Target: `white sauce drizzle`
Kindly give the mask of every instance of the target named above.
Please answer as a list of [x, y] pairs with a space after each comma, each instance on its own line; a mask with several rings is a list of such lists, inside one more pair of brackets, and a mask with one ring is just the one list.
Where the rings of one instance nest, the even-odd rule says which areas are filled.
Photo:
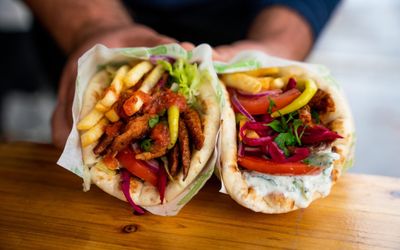
[[333, 161], [339, 158], [338, 154], [331, 152], [331, 150], [326, 150], [311, 155], [308, 160], [311, 165], [324, 167], [324, 170], [320, 174], [316, 175], [290, 176], [281, 176], [265, 174], [259, 172], [244, 170], [243, 175], [247, 182], [248, 186], [253, 188], [258, 195], [263, 196], [273, 193], [280, 193], [284, 194], [286, 198], [292, 199], [297, 207], [304, 208], [306, 207], [311, 203], [314, 193], [318, 192], [324, 197], [328, 195], [332, 186], [331, 173], [333, 169]]

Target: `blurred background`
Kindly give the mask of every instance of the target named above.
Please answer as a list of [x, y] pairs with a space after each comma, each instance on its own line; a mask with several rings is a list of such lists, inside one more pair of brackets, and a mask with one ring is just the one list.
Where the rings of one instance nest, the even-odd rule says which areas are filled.
[[[356, 163], [350, 171], [355, 172], [400, 177], [400, 166], [397, 158], [400, 154], [400, 36], [400, 0], [344, 0], [323, 32], [307, 62], [326, 65], [344, 89], [353, 111], [357, 132]], [[50, 119], [56, 96], [57, 77], [61, 69], [54, 66], [51, 75], [45, 74], [44, 68], [53, 65], [43, 65], [42, 60], [38, 60], [37, 43], [49, 53], [61, 53], [51, 44], [46, 44], [35, 36], [31, 29], [36, 29], [30, 12], [19, 0], [0, 0], [0, 43], [1, 53], [0, 82], [2, 89], [0, 96], [0, 140], [20, 140], [50, 143]]]

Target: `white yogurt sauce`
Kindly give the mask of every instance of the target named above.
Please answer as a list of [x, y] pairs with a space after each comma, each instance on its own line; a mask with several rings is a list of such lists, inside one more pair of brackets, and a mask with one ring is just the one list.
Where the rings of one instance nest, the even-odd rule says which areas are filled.
[[316, 175], [288, 176], [281, 176], [264, 174], [259, 172], [245, 170], [243, 173], [249, 187], [252, 187], [258, 195], [265, 196], [271, 193], [281, 193], [294, 201], [296, 206], [303, 208], [308, 206], [311, 203], [314, 192], [319, 192], [324, 197], [328, 195], [332, 185], [331, 174], [333, 167], [333, 161], [339, 158], [338, 154], [334, 153], [330, 151], [322, 151], [311, 155], [308, 160], [311, 165], [324, 167], [324, 170], [320, 174]]

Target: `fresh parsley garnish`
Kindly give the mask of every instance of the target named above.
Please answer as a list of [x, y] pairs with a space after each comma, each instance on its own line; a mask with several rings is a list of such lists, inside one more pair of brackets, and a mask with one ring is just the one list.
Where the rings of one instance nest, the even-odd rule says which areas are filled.
[[[297, 118], [299, 113], [295, 111], [285, 116], [282, 115], [280, 119], [276, 119], [266, 125], [270, 127], [275, 131], [280, 134], [275, 138], [275, 142], [277, 143], [278, 147], [284, 151], [285, 155], [289, 155], [289, 151], [287, 146], [294, 146], [298, 145], [301, 146], [301, 138], [304, 132], [306, 127], [303, 123], [301, 119]], [[303, 126], [302, 132], [299, 135], [299, 128]]]
[[274, 130], [279, 133], [283, 133], [287, 131], [282, 127], [282, 126], [281, 122], [278, 120], [273, 120], [273, 121], [267, 124], [267, 126], [271, 127]]
[[151, 150], [152, 144], [151, 139], [144, 139], [140, 144], [140, 146], [144, 151], [149, 152]]
[[296, 142], [296, 138], [290, 131], [285, 133], [280, 133], [275, 139], [274, 141], [276, 142], [279, 147], [279, 148], [283, 150], [286, 156], [290, 155], [289, 154], [289, 151], [287, 147], [288, 146], [294, 146]]
[[150, 128], [153, 128], [159, 121], [159, 117], [158, 115], [154, 117], [149, 119], [148, 123]]
[[[294, 134], [296, 138], [298, 144], [301, 145], [301, 141], [300, 139], [302, 134], [299, 137], [298, 132], [299, 127], [303, 125], [303, 122], [299, 119], [294, 119], [293, 124], [293, 128]], [[303, 134], [305, 129], [305, 128], [304, 127], [302, 132]]]

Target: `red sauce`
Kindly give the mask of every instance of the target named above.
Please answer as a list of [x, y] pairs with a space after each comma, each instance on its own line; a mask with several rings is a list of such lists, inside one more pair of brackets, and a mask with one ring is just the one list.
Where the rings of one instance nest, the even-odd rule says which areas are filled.
[[169, 143], [169, 131], [168, 126], [162, 123], [158, 123], [153, 129], [151, 133], [151, 139], [155, 141], [160, 147], [167, 146]]
[[148, 103], [151, 100], [149, 95], [139, 90], [140, 91], [137, 91], [125, 101], [123, 105], [123, 109], [126, 115], [128, 116], [132, 116], [134, 113], [138, 111], [137, 109], [136, 111], [135, 105], [139, 97], [143, 102], [144, 104]]
[[185, 99], [182, 95], [175, 93], [168, 89], [161, 91], [153, 95], [151, 99], [153, 99], [146, 106], [144, 110], [144, 112], [151, 114], [157, 114], [168, 108], [173, 105], [179, 106], [178, 107], [180, 111], [181, 112], [185, 111], [187, 108], [186, 100]]
[[114, 155], [109, 153], [108, 155], [107, 153], [107, 155], [103, 157], [103, 161], [104, 163], [109, 169], [114, 170], [119, 166], [118, 160], [116, 159]]
[[187, 108], [186, 100], [182, 95], [175, 93], [168, 89], [165, 92], [167, 102], [167, 106], [169, 107], [173, 105], [175, 105], [179, 107], [180, 112], [182, 112], [186, 110]]

